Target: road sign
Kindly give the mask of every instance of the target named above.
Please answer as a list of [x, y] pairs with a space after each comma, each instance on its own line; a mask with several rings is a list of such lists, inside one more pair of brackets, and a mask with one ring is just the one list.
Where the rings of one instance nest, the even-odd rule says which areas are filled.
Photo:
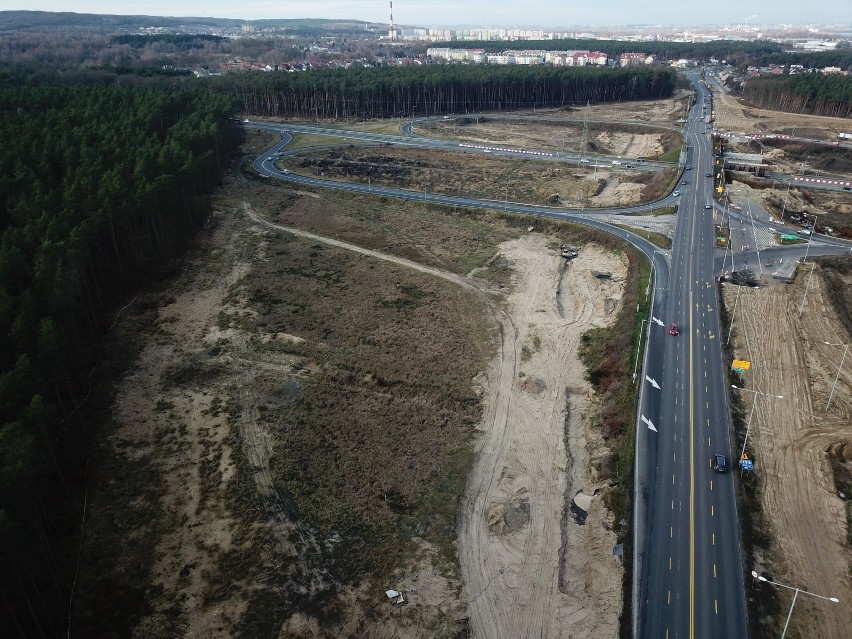
[[740, 372], [744, 372], [750, 369], [750, 362], [745, 360], [733, 360], [731, 367], [733, 371], [734, 370]]
[[739, 462], [740, 468], [745, 471], [754, 471], [754, 466], [753, 461], [749, 459], [740, 459]]

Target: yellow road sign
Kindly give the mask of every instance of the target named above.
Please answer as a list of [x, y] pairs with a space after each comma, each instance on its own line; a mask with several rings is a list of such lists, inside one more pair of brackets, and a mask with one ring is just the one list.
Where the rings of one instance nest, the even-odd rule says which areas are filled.
[[745, 360], [733, 360], [732, 365], [732, 369], [746, 371], [750, 369], [750, 362]]

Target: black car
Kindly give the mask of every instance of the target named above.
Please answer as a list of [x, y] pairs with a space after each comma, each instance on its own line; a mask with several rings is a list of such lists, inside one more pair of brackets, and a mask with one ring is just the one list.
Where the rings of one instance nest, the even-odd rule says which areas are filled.
[[713, 470], [717, 472], [723, 473], [727, 472], [728, 466], [728, 462], [727, 457], [723, 454], [715, 453], [713, 459]]

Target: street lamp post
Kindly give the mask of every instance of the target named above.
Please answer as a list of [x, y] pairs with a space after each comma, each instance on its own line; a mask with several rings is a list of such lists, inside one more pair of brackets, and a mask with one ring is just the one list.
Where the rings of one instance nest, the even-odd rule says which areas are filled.
[[808, 235], [808, 239], [805, 256], [803, 260], [803, 264], [807, 262], [811, 241], [816, 230], [816, 220], [817, 216], [814, 214], [814, 222], [813, 226], [810, 230], [810, 234]]
[[787, 184], [787, 189], [785, 193], [785, 196], [784, 201], [782, 207], [782, 215], [781, 217], [783, 222], [785, 216], [787, 200], [789, 193], [791, 183], [788, 177]]
[[639, 342], [638, 346], [634, 365], [633, 376], [633, 384], [635, 385], [636, 378], [637, 374], [638, 362], [639, 353], [641, 352], [642, 338], [644, 331], [644, 323], [649, 320], [645, 319], [642, 319], [640, 329]]
[[[741, 460], [744, 454], [750, 430], [750, 425], [756, 404], [757, 398], [755, 397], [752, 404], [752, 407], [747, 424], [747, 428], [741, 453], [740, 458]], [[739, 387], [733, 384], [730, 386], [734, 389], [741, 391], [749, 392], [755, 395], [760, 395], [771, 398], [783, 399], [784, 395], [773, 395], [749, 389]]]
[[762, 265], [760, 259], [760, 254], [759, 247], [756, 235], [756, 231], [754, 222], [754, 218], [750, 208], [750, 203], [749, 201], [748, 206], [749, 218], [750, 216], [751, 220], [753, 235], [753, 240], [755, 245], [755, 249], [757, 254], [757, 258], [759, 270], [760, 275], [763, 276], [762, 269]]
[[824, 344], [832, 346], [844, 346], [844, 352], [839, 365], [838, 369], [827, 403], [825, 411], [827, 411], [830, 405], [843, 364], [848, 350], [849, 344], [835, 343], [824, 342]]
[[507, 182], [505, 186], [504, 208], [504, 210], [507, 210], [508, 206], [508, 194], [509, 188], [514, 186], [514, 182]]
[[798, 314], [801, 316], [804, 307], [812, 276], [815, 269], [816, 263], [812, 261], [812, 269], [809, 275], [806, 283], [806, 287], [804, 292], [802, 302], [801, 302]]
[[770, 580], [754, 571], [750, 572], [754, 578], [762, 582], [769, 583], [779, 587], [794, 591], [794, 595], [788, 615], [782, 632], [781, 639], [785, 637], [797, 598], [799, 593], [810, 595], [817, 598], [837, 603], [840, 601], [837, 597], [830, 597], [816, 594], [797, 587], [793, 587]]
[[[738, 303], [739, 294], [742, 287], [738, 285], [737, 292], [735, 299], [735, 304], [732, 312], [729, 326], [729, 330], [726, 341], [726, 344], [729, 343], [732, 331], [735, 315]], [[732, 254], [732, 274], [733, 272], [733, 252]]]

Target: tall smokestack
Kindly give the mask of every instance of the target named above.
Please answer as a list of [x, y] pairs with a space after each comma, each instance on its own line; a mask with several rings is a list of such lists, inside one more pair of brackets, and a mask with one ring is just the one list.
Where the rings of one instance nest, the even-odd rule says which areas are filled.
[[392, 42], [395, 41], [395, 32], [393, 22], [393, 4], [392, 0], [390, 0], [389, 7], [389, 15], [390, 19], [389, 30], [389, 38]]

